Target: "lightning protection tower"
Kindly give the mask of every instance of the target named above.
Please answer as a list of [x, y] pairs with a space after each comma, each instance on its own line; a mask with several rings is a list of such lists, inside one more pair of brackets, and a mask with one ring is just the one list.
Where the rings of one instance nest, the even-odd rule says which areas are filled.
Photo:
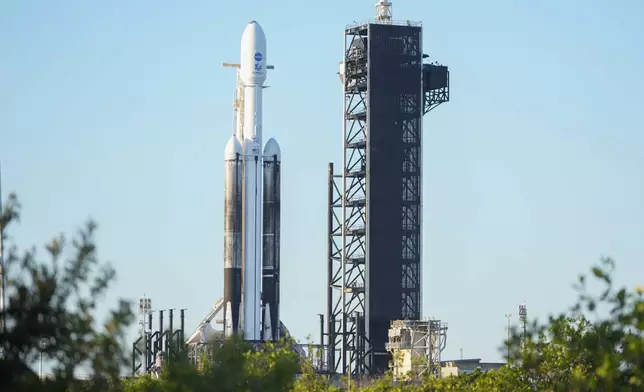
[[381, 0], [376, 6], [376, 20], [346, 26], [344, 33], [344, 54], [339, 73], [342, 84], [343, 106], [343, 157], [341, 171], [334, 173], [333, 164], [329, 165], [327, 333], [328, 361], [333, 372], [356, 374], [376, 374], [386, 371], [391, 357], [385, 346], [392, 320], [421, 320], [421, 222], [422, 150], [421, 135], [423, 115], [449, 99], [449, 73], [446, 66], [425, 63], [422, 48], [422, 24], [410, 21], [396, 22], [391, 20], [391, 3]]

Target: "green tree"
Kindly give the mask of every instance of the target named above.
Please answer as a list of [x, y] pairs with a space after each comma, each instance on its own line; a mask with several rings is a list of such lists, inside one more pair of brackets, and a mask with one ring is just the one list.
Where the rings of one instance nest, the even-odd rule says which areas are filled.
[[[121, 299], [116, 308], [109, 311], [109, 316], [100, 329], [96, 327], [95, 312], [99, 302], [115, 277], [115, 271], [108, 263], [100, 263], [94, 239], [96, 224], [90, 220], [68, 243], [62, 233], [52, 239], [45, 247], [49, 258], [48, 262], [41, 261], [35, 247], [21, 251], [14, 245], [9, 246], [4, 256], [7, 281], [7, 307], [1, 316], [5, 322], [5, 328], [0, 333], [0, 344], [4, 351], [4, 356], [0, 362], [0, 386], [12, 390], [20, 390], [21, 386], [35, 391], [41, 383], [29, 367], [40, 358], [41, 353], [46, 361], [52, 365], [52, 370], [56, 378], [65, 380], [72, 390], [79, 388], [87, 383], [74, 382], [74, 373], [82, 366], [87, 366], [94, 377], [112, 380], [116, 385], [122, 366], [127, 365], [125, 331], [134, 319], [129, 303]], [[9, 226], [20, 219], [21, 205], [13, 193], [5, 204], [0, 219], [0, 231], [6, 241]]]
[[199, 370], [184, 357], [180, 360], [169, 363], [164, 369], [160, 378], [156, 380], [150, 376], [127, 380], [124, 384], [124, 392], [145, 392], [154, 391], [173, 392], [177, 391], [203, 392], [216, 390], [224, 392], [279, 391], [291, 391], [295, 386], [295, 379], [300, 370], [300, 360], [292, 348], [293, 342], [289, 339], [266, 343], [256, 347], [236, 337], [232, 337], [218, 342], [211, 342], [201, 370]]
[[[604, 289], [595, 297], [586, 291], [586, 276], [579, 279], [579, 299], [570, 311], [551, 317], [544, 323], [533, 321], [527, 329], [525, 340], [522, 331], [514, 330], [502, 352], [510, 351], [509, 364], [497, 370], [485, 372], [478, 371], [448, 378], [416, 377], [395, 381], [390, 372], [382, 379], [366, 382], [352, 382], [351, 391], [375, 392], [384, 391], [400, 392], [425, 391], [493, 392], [510, 391], [516, 392], [539, 391], [641, 391], [644, 354], [644, 304], [641, 290], [613, 289], [611, 281], [613, 262], [606, 258], [601, 265], [592, 269], [592, 275], [604, 284]], [[288, 342], [279, 342], [254, 351], [246, 342], [234, 339], [213, 346], [210, 361], [206, 364], [203, 374], [199, 374], [192, 365], [177, 363], [168, 367], [160, 380], [144, 378], [132, 382], [136, 389], [125, 389], [132, 392], [155, 391], [211, 391], [214, 387], [222, 391], [275, 391], [314, 392], [339, 391], [325, 377], [317, 374], [310, 363], [297, 357]], [[595, 312], [598, 307], [610, 307], [603, 318]]]
[[[641, 289], [614, 288], [611, 276], [614, 271], [614, 261], [605, 257], [599, 265], [592, 268], [592, 275], [603, 284], [600, 294], [591, 294], [586, 287], [587, 275], [580, 276], [576, 287], [579, 294], [578, 300], [569, 312], [550, 317], [548, 324], [540, 325], [534, 323], [529, 329], [523, 347], [520, 335], [515, 332], [508, 343], [511, 350], [511, 359], [516, 366], [520, 366], [523, 372], [523, 382], [540, 390], [593, 391], [600, 390], [621, 391], [644, 390], [644, 300]], [[597, 312], [598, 307], [607, 311], [606, 317]], [[588, 321], [591, 314], [596, 321]]]
[[340, 389], [336, 386], [332, 384], [328, 376], [324, 375], [319, 375], [313, 365], [313, 363], [322, 364], [325, 362], [324, 351], [314, 345], [311, 336], [307, 336], [308, 352], [308, 357], [305, 359], [300, 358], [300, 373], [297, 377], [292, 389], [293, 392], [338, 392]]
[[[521, 331], [514, 330], [502, 352], [510, 351], [509, 365], [497, 370], [467, 374], [441, 379], [425, 378], [418, 390], [429, 391], [631, 391], [644, 390], [643, 378], [644, 368], [644, 310], [643, 289], [629, 290], [625, 288], [613, 289], [611, 276], [614, 270], [614, 262], [606, 257], [599, 266], [592, 267], [592, 275], [603, 284], [603, 289], [595, 295], [587, 291], [587, 276], [582, 275], [577, 286], [579, 297], [570, 310], [549, 318], [546, 323], [531, 322], [525, 337]], [[603, 317], [595, 310], [599, 308], [608, 308]]]
[[327, 376], [321, 376], [315, 372], [315, 370], [310, 363], [304, 362], [301, 366], [301, 372], [294, 384], [291, 390], [294, 392], [340, 392], [339, 388], [331, 383]]

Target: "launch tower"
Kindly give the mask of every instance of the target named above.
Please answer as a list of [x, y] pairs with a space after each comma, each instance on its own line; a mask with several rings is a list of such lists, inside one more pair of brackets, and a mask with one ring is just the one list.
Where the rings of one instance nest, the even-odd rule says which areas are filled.
[[449, 100], [449, 72], [446, 66], [423, 62], [429, 56], [422, 53], [422, 23], [391, 21], [391, 2], [382, 0], [376, 5], [377, 15], [374, 21], [347, 26], [344, 33], [344, 57], [340, 64], [343, 100], [343, 149], [342, 168], [335, 174], [332, 162], [329, 169], [327, 333], [328, 341], [328, 362], [331, 371], [358, 375], [380, 373], [386, 370], [391, 357], [385, 348], [392, 320], [420, 320], [422, 304], [421, 278], [422, 198], [422, 117], [438, 105]]

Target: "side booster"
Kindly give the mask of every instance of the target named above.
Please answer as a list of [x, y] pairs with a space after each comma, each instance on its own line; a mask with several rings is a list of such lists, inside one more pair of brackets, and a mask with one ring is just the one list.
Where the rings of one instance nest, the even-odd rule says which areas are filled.
[[225, 327], [227, 334], [239, 329], [240, 321], [240, 308], [242, 296], [242, 260], [241, 256], [242, 246], [242, 147], [238, 140], [233, 136], [227, 143], [225, 150], [224, 183], [224, 278]]
[[262, 101], [266, 70], [273, 67], [266, 65], [266, 40], [263, 29], [254, 21], [247, 25], [242, 36], [241, 51], [241, 63], [232, 65], [238, 68], [238, 82], [234, 104], [235, 112], [235, 131], [225, 148], [225, 198], [224, 297], [225, 303], [224, 316], [225, 334], [243, 333], [245, 339], [250, 341], [277, 339], [280, 335], [279, 327], [280, 175], [281, 153], [277, 141], [271, 138], [262, 150]]
[[272, 137], [266, 144], [264, 151], [263, 179], [263, 262], [262, 297], [265, 309], [263, 322], [265, 338], [269, 336], [274, 340], [278, 339], [280, 333], [279, 328], [280, 278], [280, 205], [280, 174], [281, 154], [278, 143]]

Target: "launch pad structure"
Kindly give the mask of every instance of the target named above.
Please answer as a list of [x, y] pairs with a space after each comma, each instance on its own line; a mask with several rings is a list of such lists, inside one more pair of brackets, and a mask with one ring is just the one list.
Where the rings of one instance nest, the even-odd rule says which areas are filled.
[[396, 320], [392, 322], [389, 331], [389, 340], [386, 344], [386, 348], [391, 354], [393, 359], [391, 365], [395, 379], [400, 379], [410, 374], [420, 376], [430, 374], [435, 378], [441, 378], [441, 354], [446, 345], [447, 324], [439, 320], [429, 319], [431, 320]]
[[[223, 341], [226, 337], [226, 330], [216, 330], [212, 325], [213, 320], [216, 324], [224, 325], [224, 308], [225, 304], [224, 297], [221, 297], [213, 306], [191, 335], [187, 338], [185, 342], [188, 348], [188, 357], [193, 364], [198, 365], [199, 359], [201, 355], [207, 355], [209, 343], [219, 341]], [[291, 335], [286, 326], [280, 320], [278, 330], [280, 335], [275, 338], [279, 339]], [[303, 345], [297, 345], [293, 348], [301, 357], [305, 357], [305, 351]]]
[[157, 310], [158, 314], [158, 329], [154, 331], [153, 324], [153, 312], [151, 304], [151, 299], [145, 297], [139, 300], [139, 313], [142, 317], [139, 323], [140, 327], [140, 336], [132, 344], [131, 367], [133, 375], [151, 374], [158, 377], [166, 361], [173, 361], [180, 357], [180, 353], [184, 341], [185, 319], [185, 309], [179, 309], [179, 327], [176, 329], [174, 324], [175, 316], [174, 309], [167, 309], [168, 319], [168, 325], [164, 326], [164, 310]]
[[384, 373], [388, 368], [392, 357], [386, 346], [390, 326], [393, 320], [421, 320], [422, 298], [422, 224], [422, 134], [423, 116], [441, 104], [449, 101], [449, 71], [446, 66], [424, 62], [429, 56], [423, 53], [421, 22], [396, 22], [391, 20], [391, 2], [381, 0], [377, 5], [376, 20], [346, 26], [344, 33], [344, 56], [339, 68], [343, 99], [343, 155], [341, 169], [336, 172], [333, 163], [328, 164], [328, 266], [327, 289], [327, 360], [332, 372], [356, 375]]

